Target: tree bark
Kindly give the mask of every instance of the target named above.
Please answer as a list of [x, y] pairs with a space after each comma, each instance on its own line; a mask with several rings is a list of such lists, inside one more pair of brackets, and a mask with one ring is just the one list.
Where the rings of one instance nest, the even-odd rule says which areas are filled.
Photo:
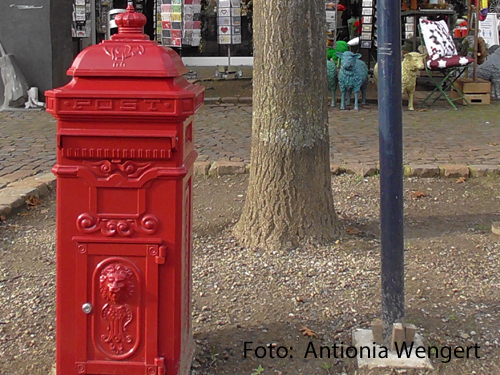
[[306, 242], [327, 243], [337, 238], [339, 233], [332, 195], [329, 156], [326, 56], [325, 0], [255, 0], [254, 5], [254, 38], [253, 115], [251, 161], [249, 185], [242, 215], [235, 228], [235, 235], [248, 247], [279, 248], [298, 245]]

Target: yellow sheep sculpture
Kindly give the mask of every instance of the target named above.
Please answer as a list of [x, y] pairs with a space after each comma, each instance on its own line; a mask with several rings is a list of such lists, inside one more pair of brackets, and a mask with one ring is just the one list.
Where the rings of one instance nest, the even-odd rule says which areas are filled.
[[[406, 92], [408, 96], [408, 109], [413, 112], [414, 108], [414, 104], [413, 102], [417, 76], [418, 74], [418, 70], [424, 69], [424, 59], [426, 58], [426, 54], [421, 54], [416, 52], [412, 52], [405, 55], [402, 64], [402, 91], [403, 95]], [[374, 68], [374, 77], [375, 83], [378, 87], [378, 64], [376, 64]]]

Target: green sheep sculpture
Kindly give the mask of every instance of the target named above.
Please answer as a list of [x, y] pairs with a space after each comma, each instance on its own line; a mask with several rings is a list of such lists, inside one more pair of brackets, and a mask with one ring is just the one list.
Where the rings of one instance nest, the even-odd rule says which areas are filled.
[[338, 77], [340, 88], [342, 94], [341, 99], [341, 104], [340, 109], [345, 110], [346, 98], [350, 102], [351, 93], [354, 93], [355, 102], [354, 109], [359, 111], [358, 100], [360, 90], [362, 94], [362, 104], [366, 104], [366, 91], [368, 83], [368, 70], [366, 64], [360, 60], [361, 54], [357, 53], [355, 54], [349, 51], [343, 52], [336, 52], [341, 61], [341, 66]]

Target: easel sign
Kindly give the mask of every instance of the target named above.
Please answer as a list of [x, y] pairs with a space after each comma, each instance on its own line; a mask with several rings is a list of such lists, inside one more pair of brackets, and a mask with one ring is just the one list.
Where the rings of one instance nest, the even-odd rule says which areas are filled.
[[482, 37], [487, 44], [488, 48], [494, 45], [499, 45], [498, 19], [496, 13], [488, 13], [487, 18], [483, 21], [479, 21], [479, 31], [478, 36]]

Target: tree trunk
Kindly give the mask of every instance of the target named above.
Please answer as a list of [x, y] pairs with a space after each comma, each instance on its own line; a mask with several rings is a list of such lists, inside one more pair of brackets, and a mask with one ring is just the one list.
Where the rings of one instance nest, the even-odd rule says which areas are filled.
[[254, 5], [254, 33], [253, 120], [250, 177], [246, 200], [242, 215], [235, 229], [236, 236], [249, 247], [282, 248], [308, 242], [328, 243], [337, 238], [339, 233], [333, 202], [329, 164], [329, 147], [326, 60], [326, 25], [324, 0], [255, 0]]

